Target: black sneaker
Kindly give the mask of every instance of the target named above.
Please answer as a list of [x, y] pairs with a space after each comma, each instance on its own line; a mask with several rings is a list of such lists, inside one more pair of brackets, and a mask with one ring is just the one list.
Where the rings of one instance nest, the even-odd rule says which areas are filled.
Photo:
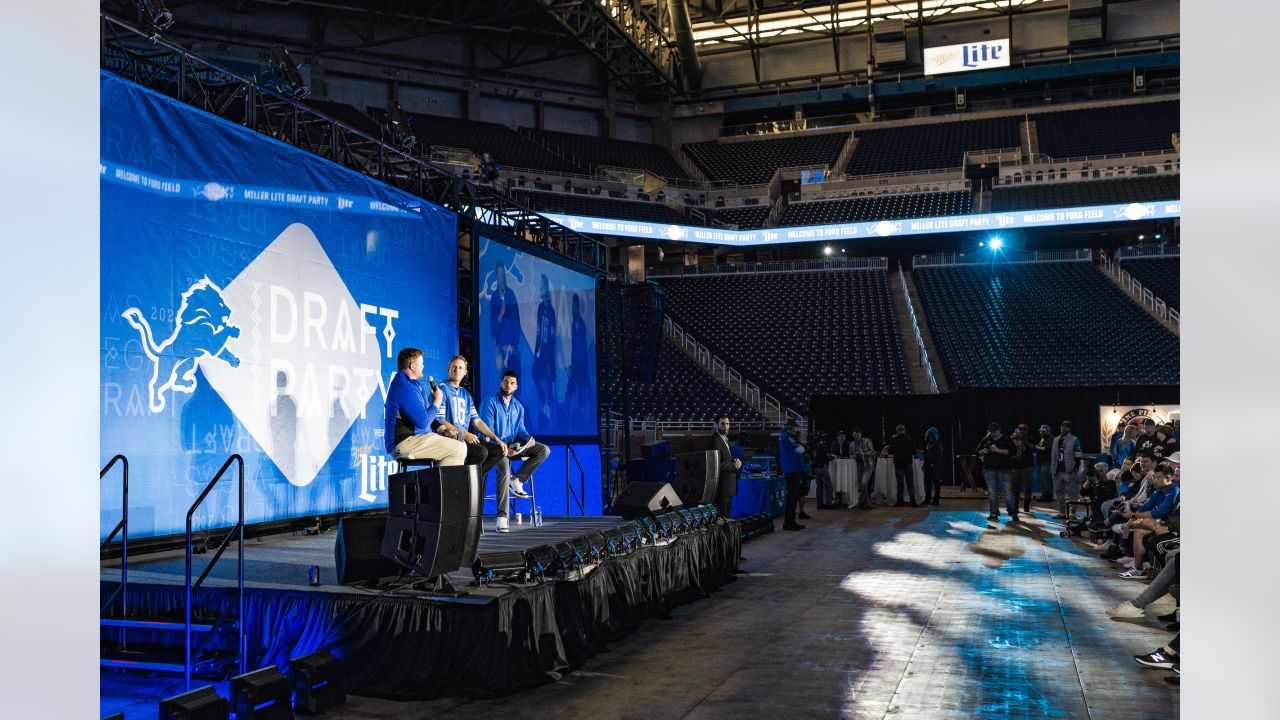
[[1133, 656], [1138, 663], [1144, 666], [1154, 668], [1163, 668], [1170, 669], [1179, 663], [1179, 655], [1167, 653], [1161, 649], [1145, 655], [1137, 655]]
[[1167, 623], [1174, 622], [1178, 621], [1178, 614], [1176, 610], [1175, 611], [1162, 615], [1158, 616], [1156, 619], [1161, 622]]
[[897, 507], [905, 507], [906, 503], [902, 500], [898, 500], [895, 504], [894, 506]]
[[811, 516], [806, 513], [802, 512], [798, 514], [798, 518], [801, 519], [811, 519]]
[[1180, 628], [1180, 622], [1175, 621], [1166, 625], [1166, 630], [1173, 632], [1178, 632]]
[[791, 524], [784, 524], [783, 530], [790, 531], [797, 531], [805, 529], [805, 526], [795, 523]]

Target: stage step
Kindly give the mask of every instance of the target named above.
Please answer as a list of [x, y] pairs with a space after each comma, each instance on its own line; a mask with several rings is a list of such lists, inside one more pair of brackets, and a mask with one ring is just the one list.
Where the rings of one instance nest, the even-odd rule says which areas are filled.
[[[103, 627], [143, 628], [155, 630], [176, 630], [181, 631], [186, 629], [185, 622], [180, 621], [153, 619], [121, 619], [103, 618], [100, 622]], [[196, 632], [208, 632], [214, 628], [214, 624], [205, 622], [192, 622], [191, 629]]]
[[108, 667], [173, 672], [185, 672], [184, 658], [179, 654], [155, 652], [147, 652], [120, 650], [104, 650], [100, 657], [100, 666]]

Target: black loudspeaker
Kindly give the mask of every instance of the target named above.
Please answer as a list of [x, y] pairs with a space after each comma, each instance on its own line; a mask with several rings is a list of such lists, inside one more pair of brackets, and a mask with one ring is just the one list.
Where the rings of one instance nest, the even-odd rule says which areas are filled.
[[389, 513], [381, 549], [382, 556], [427, 577], [435, 577], [463, 568], [471, 568], [476, 559], [481, 526], [483, 496], [478, 465], [462, 465], [391, 474], [388, 478]]
[[344, 585], [364, 581], [375, 581], [385, 577], [394, 577], [400, 574], [400, 566], [382, 557], [381, 550], [387, 519], [385, 515], [372, 516], [356, 516], [340, 518], [335, 545], [335, 569], [338, 582]]
[[680, 499], [671, 484], [652, 482], [630, 482], [614, 502], [613, 506], [623, 519], [634, 519], [649, 516], [681, 505]]
[[717, 451], [698, 451], [677, 456], [677, 470], [675, 488], [684, 505], [697, 505], [714, 502], [718, 486]]
[[663, 335], [663, 326], [665, 289], [652, 282], [626, 284], [621, 287], [622, 303], [622, 320], [621, 337], [624, 345], [621, 354], [621, 372], [631, 380], [642, 383], [654, 383], [658, 353]]
[[178, 695], [160, 700], [158, 717], [162, 720], [226, 720], [230, 715], [230, 706], [227, 700], [217, 694], [212, 685], [210, 685]]

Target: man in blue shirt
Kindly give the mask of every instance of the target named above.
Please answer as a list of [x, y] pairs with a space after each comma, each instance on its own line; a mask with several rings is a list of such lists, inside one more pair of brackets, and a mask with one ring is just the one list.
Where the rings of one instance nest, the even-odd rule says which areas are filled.
[[[498, 440], [506, 445], [506, 452], [498, 459], [497, 486], [499, 490], [497, 531], [507, 533], [509, 510], [505, 495], [501, 490], [509, 480], [512, 484], [511, 492], [520, 497], [527, 497], [522, 484], [530, 481], [533, 473], [550, 455], [548, 446], [537, 442], [528, 432], [525, 425], [525, 408], [514, 396], [519, 386], [517, 373], [509, 369], [503, 375], [499, 392], [486, 398], [479, 410], [478, 419], [492, 429]], [[520, 470], [512, 477], [510, 463], [514, 458], [523, 460]]]
[[796, 523], [796, 512], [805, 477], [803, 468], [804, 448], [798, 441], [800, 430], [795, 420], [789, 420], [778, 438], [779, 446], [779, 464], [784, 477], [786, 497], [783, 529], [791, 531], [804, 530], [805, 526]]
[[495, 343], [495, 355], [497, 370], [513, 369], [519, 372], [521, 364], [520, 354], [521, 328], [518, 300], [513, 290], [508, 286], [506, 265], [500, 263], [495, 267], [496, 279], [496, 287], [490, 298], [489, 317], [489, 329]]
[[1132, 539], [1134, 566], [1119, 576], [1126, 579], [1143, 579], [1148, 576], [1144, 566], [1147, 545], [1145, 538], [1152, 533], [1168, 533], [1167, 520], [1179, 505], [1180, 497], [1180, 489], [1173, 481], [1174, 471], [1171, 465], [1163, 462], [1154, 469], [1152, 476], [1153, 491], [1144, 504], [1136, 511], [1121, 510], [1127, 519], [1126, 531], [1132, 533]]
[[438, 419], [444, 395], [437, 386], [430, 390], [431, 403], [427, 403], [427, 390], [421, 381], [423, 374], [423, 352], [416, 348], [405, 348], [397, 355], [398, 370], [388, 388], [384, 409], [384, 446], [387, 453], [398, 459], [430, 459], [438, 461], [440, 466], [460, 466], [466, 456], [466, 447], [464, 443], [433, 432], [431, 426]]
[[[464, 441], [467, 446], [466, 464], [480, 465], [480, 479], [485, 480], [489, 471], [497, 465], [501, 457], [506, 454], [506, 446], [484, 421], [480, 420], [471, 395], [461, 384], [468, 372], [468, 363], [462, 355], [455, 355], [450, 361], [447, 380], [439, 386], [444, 398], [443, 412], [437, 422], [437, 431], [447, 437]], [[482, 441], [479, 436], [470, 431], [472, 427], [493, 442], [487, 443]], [[499, 496], [506, 494], [507, 486], [503, 485], [497, 489]]]

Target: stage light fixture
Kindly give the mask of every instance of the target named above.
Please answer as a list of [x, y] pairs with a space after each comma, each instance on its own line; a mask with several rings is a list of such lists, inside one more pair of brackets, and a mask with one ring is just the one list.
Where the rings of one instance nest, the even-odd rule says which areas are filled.
[[388, 106], [388, 129], [393, 143], [407, 149], [413, 147], [416, 143], [416, 137], [412, 132], [407, 116], [398, 100], [393, 99]]
[[1139, 234], [1137, 238], [1140, 242], [1141, 241], [1145, 240], [1145, 235], [1143, 234]]
[[985, 242], [983, 241], [979, 241], [978, 245], [980, 248], [985, 247]]
[[216, 693], [213, 686], [209, 685], [195, 690], [161, 700], [159, 704], [159, 717], [165, 720], [228, 720], [230, 716], [230, 707], [228, 701]]
[[525, 555], [522, 551], [503, 551], [480, 554], [473, 565], [474, 582], [476, 586], [487, 583], [498, 581], [513, 581], [524, 582], [526, 578], [527, 566]]
[[1162, 234], [1158, 232], [1154, 235], [1154, 240], [1158, 240], [1162, 239]]
[[309, 96], [311, 90], [302, 77], [300, 70], [300, 65], [295, 62], [287, 49], [281, 44], [275, 44], [270, 51], [270, 69], [279, 76], [287, 87], [279, 88], [295, 98], [304, 98]]
[[156, 30], [165, 30], [173, 24], [174, 20], [172, 14], [162, 0], [135, 0], [135, 4], [140, 19], [148, 23]]
[[825, 246], [823, 250], [824, 255], [831, 255], [833, 251], [833, 249], [829, 246]]
[[275, 666], [271, 665], [245, 674], [233, 677], [230, 684], [231, 694], [237, 720], [292, 720], [294, 716], [291, 704], [291, 689], [289, 681]]
[[1000, 250], [1003, 246], [1003, 240], [998, 237], [994, 237], [989, 242], [989, 246], [992, 251], [996, 251]]
[[315, 714], [346, 703], [346, 692], [340, 661], [327, 651], [320, 651], [290, 661], [290, 674], [294, 697], [294, 709], [301, 714]]
[[620, 528], [616, 527], [605, 530], [602, 534], [605, 540], [609, 555], [618, 555], [625, 552], [626, 545], [623, 532]]
[[531, 576], [535, 578], [544, 578], [553, 575], [559, 566], [559, 553], [552, 545], [542, 545], [524, 551], [526, 566]]

